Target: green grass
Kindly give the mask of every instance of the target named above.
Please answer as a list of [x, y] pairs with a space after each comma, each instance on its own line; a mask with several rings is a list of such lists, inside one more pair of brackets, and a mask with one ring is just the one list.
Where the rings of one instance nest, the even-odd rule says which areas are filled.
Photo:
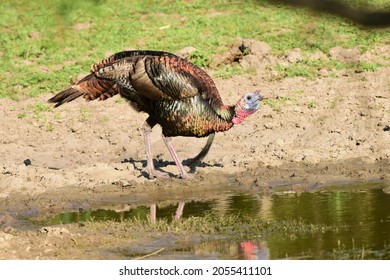
[[39, 102], [33, 105], [31, 109], [32, 109], [33, 113], [33, 117], [40, 125], [40, 127], [42, 127], [46, 129], [48, 131], [53, 131], [54, 129], [53, 124], [47, 120], [46, 112], [48, 112], [52, 111], [52, 107], [51, 106], [47, 104], [43, 104]]
[[283, 106], [289, 101], [294, 101], [295, 99], [295, 97], [284, 97], [278, 96], [277, 98], [273, 99], [266, 99], [262, 101], [265, 104], [272, 108], [274, 111], [281, 112]]
[[90, 109], [86, 108], [81, 108], [80, 111], [80, 119], [84, 121], [85, 121], [92, 118], [92, 113]]
[[316, 76], [316, 69], [307, 65], [308, 64], [298, 63], [294, 63], [292, 64], [287, 66], [283, 65], [278, 65], [274, 68], [280, 73], [281, 73], [282, 78], [284, 78], [291, 77], [289, 78], [301, 76], [302, 77], [312, 78]]
[[275, 66], [275, 70], [277, 70], [280, 74], [280, 78], [306, 77], [311, 79], [317, 77], [319, 69], [330, 69], [330, 76], [334, 76], [337, 77], [337, 71], [345, 69], [354, 72], [373, 72], [380, 68], [383, 64], [375, 62], [371, 63], [365, 62], [342, 62], [334, 60], [323, 61], [321, 60], [303, 60], [303, 61], [286, 65], [280, 65]]
[[[383, 44], [390, 41], [389, 29], [378, 30], [361, 28], [348, 21], [326, 14], [314, 14], [304, 9], [295, 9], [280, 5], [272, 5], [265, 1], [176, 1], [124, 1], [86, 0], [76, 1], [54, 0], [35, 1], [19, 0], [15, 1], [1, 0], [0, 23], [0, 97], [19, 99], [61, 90], [68, 85], [71, 78], [89, 70], [90, 64], [106, 56], [107, 52], [116, 52], [126, 49], [155, 49], [175, 52], [186, 46], [194, 46], [197, 50], [189, 58], [198, 65], [206, 68], [210, 63], [214, 54], [226, 51], [230, 44], [242, 38], [252, 38], [269, 43], [275, 55], [282, 55], [288, 50], [300, 47], [305, 54], [319, 49], [326, 53], [331, 48], [337, 45], [348, 48], [359, 46], [362, 52], [370, 49], [376, 44]], [[278, 69], [286, 77], [302, 76], [312, 77], [317, 66], [305, 63]], [[221, 66], [220, 78], [242, 74], [240, 68]], [[380, 65], [362, 65], [363, 71], [375, 71]], [[385, 0], [378, 0], [371, 2], [381, 7], [388, 7]]]
[[316, 100], [311, 100], [308, 104], [308, 108], [311, 109], [316, 108], [317, 107], [317, 103]]
[[[318, 233], [323, 233], [330, 230], [335, 230], [335, 227], [318, 224], [312, 224], [301, 220], [283, 221], [265, 221], [244, 216], [215, 214], [207, 213], [201, 217], [190, 217], [178, 220], [158, 219], [155, 223], [151, 223], [150, 220], [136, 218], [128, 219], [121, 221], [125, 228], [129, 228], [142, 231], [151, 235], [161, 236], [161, 233], [168, 234], [188, 235], [193, 234], [207, 234], [211, 237], [220, 236], [231, 239], [265, 239], [272, 235], [277, 235], [281, 237], [287, 237]], [[111, 221], [88, 221], [91, 225], [97, 227], [115, 223]]]

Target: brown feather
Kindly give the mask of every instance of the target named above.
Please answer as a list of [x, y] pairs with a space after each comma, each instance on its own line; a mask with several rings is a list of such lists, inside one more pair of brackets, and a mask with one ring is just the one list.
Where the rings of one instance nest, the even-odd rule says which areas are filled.
[[75, 85], [59, 93], [47, 101], [51, 103], [56, 103], [55, 108], [65, 103], [70, 102], [79, 97], [82, 96], [88, 101], [94, 100], [96, 99], [100, 100], [104, 100], [117, 94], [121, 91], [117, 86], [114, 81], [107, 80], [96, 77], [93, 73], [88, 75], [82, 79]]

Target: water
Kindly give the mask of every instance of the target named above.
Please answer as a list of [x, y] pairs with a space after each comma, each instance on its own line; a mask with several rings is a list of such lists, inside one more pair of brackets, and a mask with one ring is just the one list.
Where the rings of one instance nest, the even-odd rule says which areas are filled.
[[[219, 199], [200, 201], [189, 201], [185, 203], [180, 219], [185, 219], [191, 216], [203, 216], [208, 213], [230, 214], [264, 221], [275, 221], [283, 223], [291, 221], [296, 221], [322, 228], [321, 230], [302, 232], [291, 230], [287, 233], [274, 232], [262, 237], [248, 240], [235, 237], [220, 238], [205, 242], [199, 242], [192, 244], [188, 258], [254, 259], [390, 259], [390, 195], [385, 193], [381, 188], [349, 191], [334, 191], [294, 194], [280, 194], [266, 195], [242, 193], [229, 193], [221, 195]], [[85, 211], [59, 214], [50, 219], [45, 221], [45, 224], [59, 224], [79, 222], [90, 220], [113, 220], [118, 221], [134, 218], [149, 220], [153, 206], [148, 205], [131, 208], [124, 211], [105, 210]], [[178, 204], [161, 207], [156, 206], [156, 219], [174, 219]]]
[[270, 258], [275, 259], [286, 257], [311, 258], [316, 259], [349, 258], [359, 259], [363, 258], [376, 259], [390, 259], [390, 195], [386, 194], [380, 189], [373, 189], [360, 192], [347, 192], [305, 193], [298, 196], [277, 196], [273, 198], [272, 208], [270, 210], [270, 218], [278, 220], [289, 220], [297, 217], [312, 224], [323, 224], [331, 226], [335, 229], [294, 239], [279, 239], [272, 237], [268, 240], [268, 247], [270, 251]]

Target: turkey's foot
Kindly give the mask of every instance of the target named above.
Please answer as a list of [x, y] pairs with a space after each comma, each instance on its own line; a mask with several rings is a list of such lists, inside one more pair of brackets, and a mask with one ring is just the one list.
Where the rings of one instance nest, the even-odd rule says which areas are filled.
[[167, 173], [159, 171], [155, 169], [148, 169], [147, 172], [149, 176], [149, 179], [160, 178], [170, 178], [170, 175]]
[[187, 173], [184, 169], [180, 171], [182, 172], [181, 173], [179, 177], [183, 179], [192, 179], [194, 177], [193, 174], [191, 174]]

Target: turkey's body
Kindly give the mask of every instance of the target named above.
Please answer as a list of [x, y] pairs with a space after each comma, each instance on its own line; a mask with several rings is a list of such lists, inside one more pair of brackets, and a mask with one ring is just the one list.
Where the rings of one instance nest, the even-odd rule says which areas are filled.
[[170, 136], [181, 136], [204, 137], [212, 134], [202, 152], [194, 159], [199, 160], [206, 155], [212, 143], [215, 132], [228, 130], [236, 123], [233, 119], [236, 114], [236, 106], [230, 106], [224, 105], [213, 80], [201, 69], [184, 59], [170, 53], [155, 51], [125, 51], [113, 55], [91, 66], [91, 73], [82, 79], [75, 85], [70, 88], [59, 93], [49, 100], [58, 106], [82, 96], [88, 100], [104, 100], [118, 94], [127, 100], [134, 109], [145, 112], [149, 115], [143, 127], [146, 146], [149, 177], [164, 176], [154, 168], [151, 151], [150, 131], [158, 123], [162, 128], [163, 138], [181, 173], [181, 177], [188, 177], [170, 141]]
[[151, 110], [148, 112], [151, 118], [157, 121], [157, 123], [161, 125], [164, 136], [188, 136], [203, 137], [215, 132], [228, 130], [233, 124], [222, 119], [212, 110], [210, 110], [210, 105], [205, 100], [198, 96], [194, 96], [184, 100], [176, 101], [151, 101], [150, 104]]
[[119, 53], [94, 65], [92, 68], [96, 76], [103, 78], [116, 79], [118, 84], [122, 87], [121, 95], [136, 109], [148, 113], [162, 128], [165, 136], [190, 136], [203, 137], [216, 131], [214, 127], [215, 122], [219, 125], [217, 129], [229, 129], [232, 125], [231, 120], [234, 113], [233, 107], [225, 116], [219, 116], [217, 112], [223, 105], [216, 87], [212, 79], [201, 69], [181, 58], [169, 53], [150, 51], [135, 51]]

